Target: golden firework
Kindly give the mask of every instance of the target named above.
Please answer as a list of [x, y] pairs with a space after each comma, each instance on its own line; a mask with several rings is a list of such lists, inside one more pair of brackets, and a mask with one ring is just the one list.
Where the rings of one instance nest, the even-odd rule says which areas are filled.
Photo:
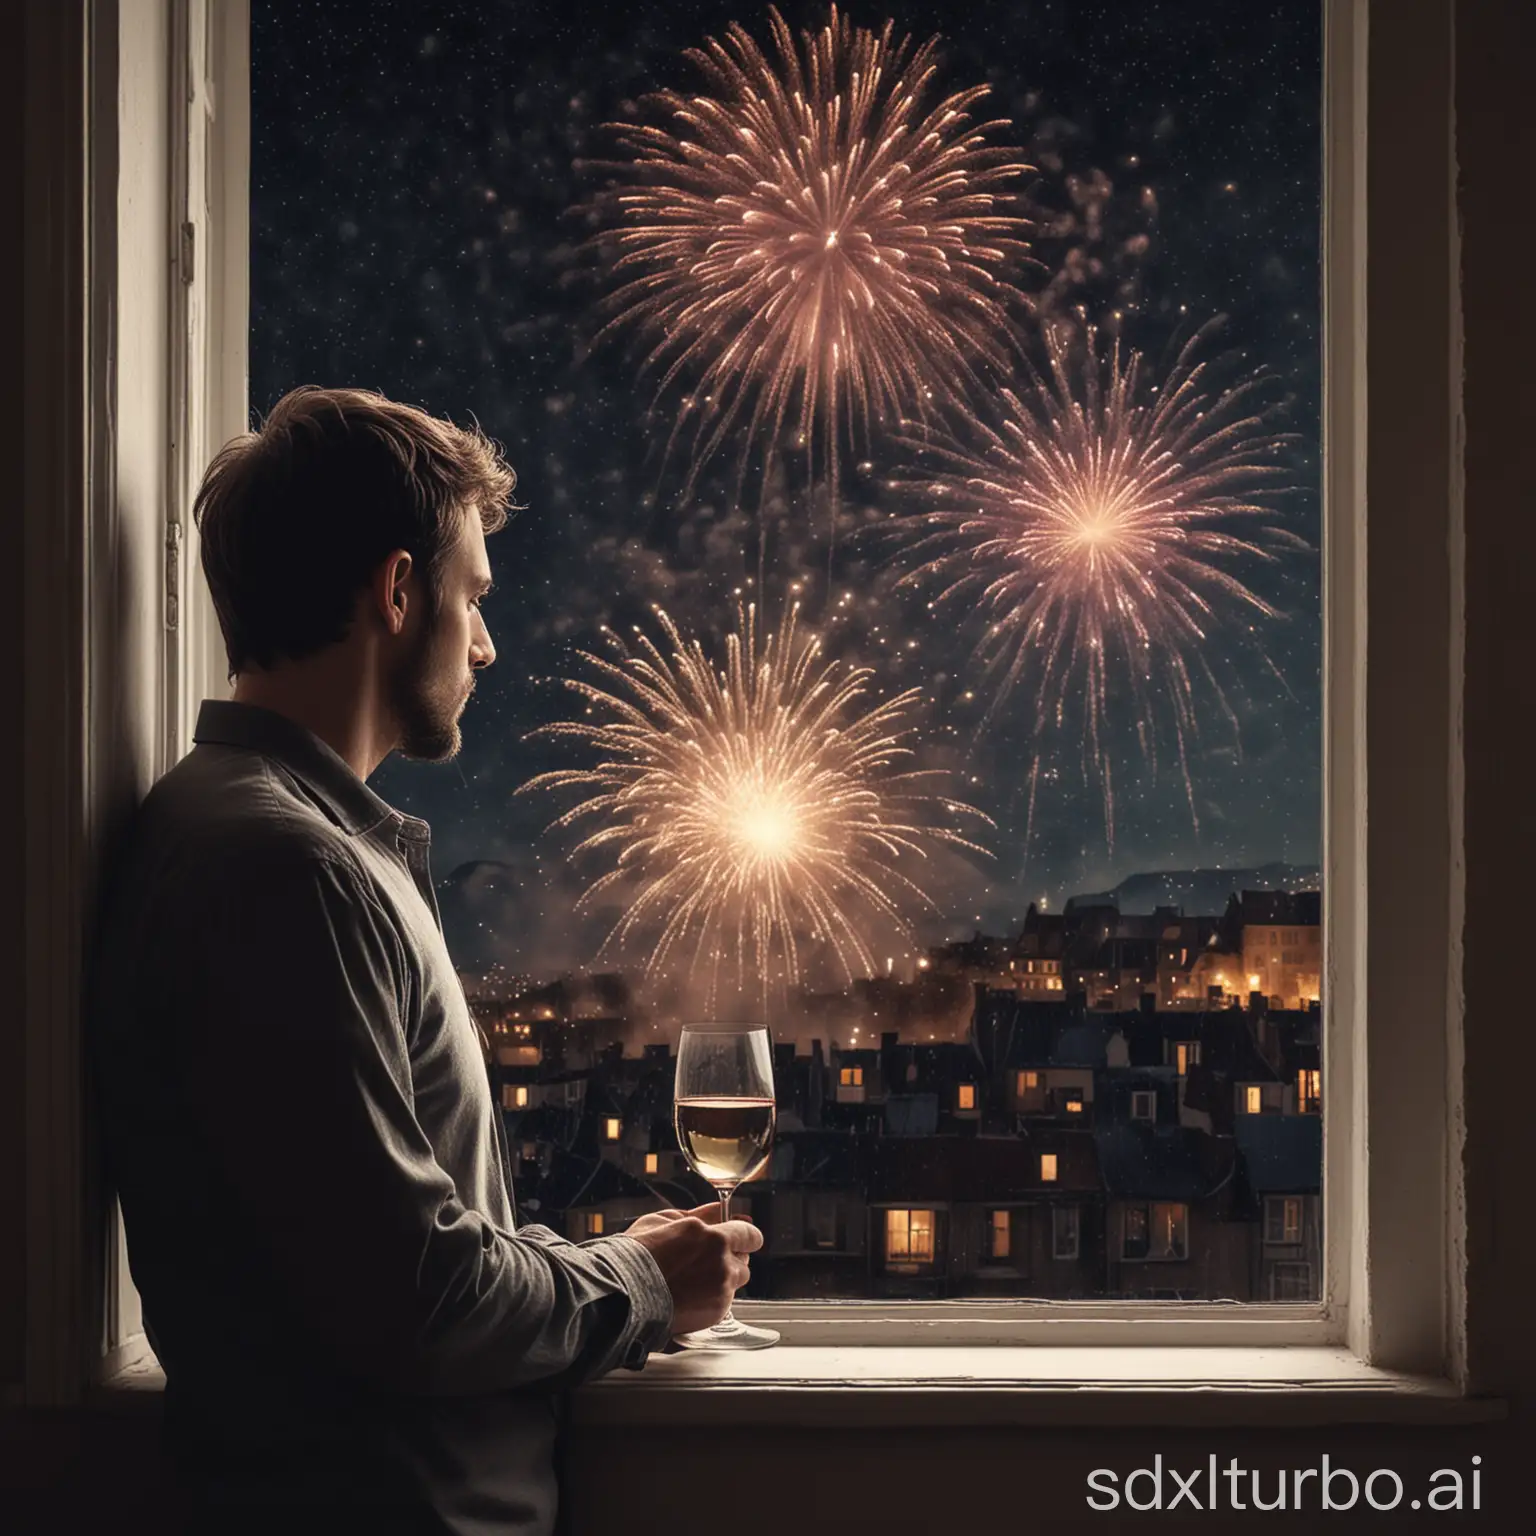
[[978, 811], [932, 792], [936, 772], [909, 767], [915, 689], [875, 704], [866, 700], [871, 671], [827, 660], [815, 635], [798, 629], [798, 605], [791, 603], [776, 631], [761, 631], [753, 605], [742, 606], [718, 666], [698, 639], [685, 639], [667, 613], [656, 610], [664, 647], [636, 628], [633, 650], [612, 634], [613, 659], [581, 653], [599, 680], [567, 679], [595, 719], [556, 723], [534, 734], [574, 741], [598, 757], [593, 766], [540, 774], [519, 791], [580, 789], [585, 797], [553, 826], [597, 821], [576, 852], [613, 855], [613, 865], [584, 891], [581, 906], [620, 891], [628, 904], [603, 949], [645, 939], [648, 975], [674, 964], [710, 978], [733, 971], [739, 986], [775, 987], [799, 982], [804, 947], [827, 945], [846, 979], [876, 969], [865, 926], [873, 918], [906, 930], [908, 908], [929, 903], [914, 868], [939, 844], [984, 851], [949, 828], [934, 825], [934, 811], [986, 820]]

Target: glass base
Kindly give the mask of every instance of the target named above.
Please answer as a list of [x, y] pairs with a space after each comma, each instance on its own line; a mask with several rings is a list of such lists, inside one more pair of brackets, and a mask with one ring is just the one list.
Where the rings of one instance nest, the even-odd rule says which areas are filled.
[[735, 1351], [767, 1348], [780, 1342], [780, 1334], [777, 1330], [749, 1326], [729, 1315], [724, 1320], [710, 1328], [675, 1336], [673, 1342], [683, 1348], [708, 1351]]

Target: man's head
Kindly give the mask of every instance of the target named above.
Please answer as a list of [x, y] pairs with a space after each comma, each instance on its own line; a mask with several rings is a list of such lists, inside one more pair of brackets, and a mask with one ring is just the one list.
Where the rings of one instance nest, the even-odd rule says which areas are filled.
[[231, 678], [313, 667], [344, 652], [377, 679], [400, 752], [436, 762], [452, 756], [459, 748], [458, 719], [473, 687], [473, 673], [496, 655], [478, 608], [491, 583], [484, 536], [504, 526], [515, 477], [488, 438], [365, 390], [303, 388], [284, 395], [259, 429], [227, 445], [209, 467], [193, 511], [201, 536], [203, 566], [222, 628]]

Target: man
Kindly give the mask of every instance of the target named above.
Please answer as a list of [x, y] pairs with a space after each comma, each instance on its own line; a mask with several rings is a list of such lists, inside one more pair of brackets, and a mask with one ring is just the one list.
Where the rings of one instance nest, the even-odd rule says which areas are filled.
[[748, 1222], [707, 1225], [708, 1208], [643, 1216], [624, 1234], [573, 1245], [541, 1226], [515, 1227], [504, 1138], [479, 1034], [444, 945], [428, 866], [429, 828], [385, 804], [365, 782], [392, 750], [427, 761], [453, 757], [476, 672], [495, 659], [479, 604], [491, 585], [485, 536], [503, 525], [514, 478], [487, 439], [364, 391], [302, 389], [285, 396], [259, 431], [227, 445], [208, 472], [195, 505], [205, 568], [226, 644], [234, 698], [203, 703], [193, 751], [154, 787], [136, 819], [104, 909], [93, 1011], [104, 1137], [150, 1337], [166, 1371], [167, 1440], [190, 1527], [200, 1532], [548, 1533], [555, 1522], [554, 1440], [561, 1391], [722, 1317], [762, 1237]]

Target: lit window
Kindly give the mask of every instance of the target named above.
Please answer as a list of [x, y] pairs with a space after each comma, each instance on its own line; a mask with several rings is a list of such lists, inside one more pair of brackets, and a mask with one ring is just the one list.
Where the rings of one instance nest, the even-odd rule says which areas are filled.
[[659, 1155], [653, 1152], [646, 1154], [645, 1159], [644, 1170], [646, 1174], [653, 1175], [659, 1173]]
[[1042, 1182], [1056, 1182], [1058, 1175], [1058, 1159], [1056, 1154], [1046, 1153], [1040, 1155], [1040, 1178]]
[[519, 1085], [514, 1090], [514, 1103], [516, 1108], [526, 1108], [529, 1102], [529, 1088]]
[[1083, 1113], [1084, 1107], [1083, 1093], [1081, 1089], [1065, 1089], [1063, 1095], [1063, 1109], [1070, 1115], [1078, 1115]]
[[975, 1086], [970, 1084], [961, 1084], [958, 1089], [958, 1108], [962, 1110], [971, 1110], [975, 1108]]
[[863, 1086], [863, 1067], [843, 1067], [840, 1071], [840, 1086], [851, 1087]]
[[1134, 1204], [1126, 1206], [1123, 1213], [1121, 1257], [1125, 1260], [1184, 1260], [1187, 1256], [1188, 1207], [1181, 1203], [1157, 1202], [1149, 1204]]
[[1137, 1090], [1132, 1093], [1131, 1118], [1137, 1121], [1156, 1122], [1156, 1102], [1157, 1096], [1155, 1090]]
[[1052, 1212], [1052, 1258], [1059, 1260], [1074, 1260], [1079, 1257], [1080, 1243], [1080, 1223], [1079, 1208], [1075, 1205], [1053, 1207]]
[[617, 1141], [621, 1134], [621, 1120], [616, 1117], [607, 1117], [604, 1122], [604, 1131], [605, 1139], [609, 1141]]
[[1265, 1230], [1264, 1241], [1269, 1244], [1296, 1244], [1302, 1241], [1303, 1202], [1300, 1197], [1288, 1196], [1267, 1196], [1264, 1205]]
[[1245, 1111], [1249, 1114], [1261, 1114], [1263, 1109], [1263, 1093], [1260, 1085], [1248, 1085], [1245, 1090]]
[[604, 1231], [604, 1215], [600, 1212], [590, 1212], [585, 1215], [585, 1230], [588, 1237], [602, 1235]]
[[888, 1260], [907, 1262], [932, 1262], [934, 1255], [934, 1212], [930, 1210], [891, 1210], [887, 1212], [886, 1233], [886, 1256]]
[[1315, 1113], [1321, 1109], [1321, 1069], [1301, 1069], [1298, 1073], [1298, 1108], [1305, 1113]]
[[992, 1215], [990, 1233], [990, 1251], [992, 1259], [999, 1260], [1008, 1258], [1010, 1254], [1011, 1232], [1011, 1213], [1007, 1210], [993, 1210]]
[[1039, 1085], [1039, 1072], [1032, 1070], [1023, 1070], [1016, 1073], [1016, 1093], [1021, 1096], [1028, 1092], [1038, 1089]]
[[1201, 1064], [1201, 1043], [1197, 1041], [1186, 1041], [1177, 1043], [1175, 1056], [1178, 1075], [1185, 1076], [1191, 1066]]

